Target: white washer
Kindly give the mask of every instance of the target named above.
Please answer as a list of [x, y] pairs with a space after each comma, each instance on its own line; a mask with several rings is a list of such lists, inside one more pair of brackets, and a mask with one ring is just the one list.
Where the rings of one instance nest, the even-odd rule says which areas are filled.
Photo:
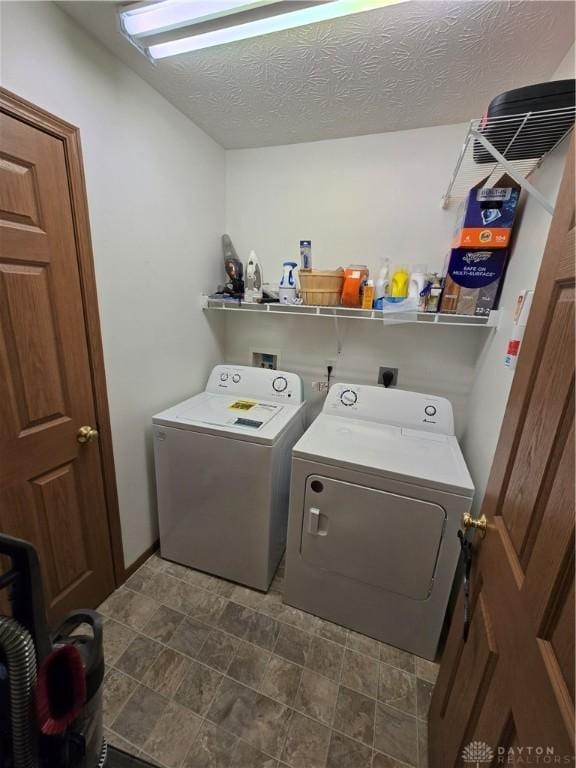
[[335, 384], [328, 394], [322, 411], [293, 449], [293, 454], [284, 602], [423, 657], [434, 659], [459, 556], [458, 530], [463, 512], [470, 510], [474, 487], [454, 433], [452, 408], [449, 400], [423, 394], [366, 386]]
[[218, 365], [211, 372], [205, 391], [153, 417], [153, 424], [161, 553], [163, 557], [261, 590], [267, 590], [285, 548], [288, 505], [291, 448], [304, 431], [304, 407], [301, 378], [293, 373], [239, 366]]

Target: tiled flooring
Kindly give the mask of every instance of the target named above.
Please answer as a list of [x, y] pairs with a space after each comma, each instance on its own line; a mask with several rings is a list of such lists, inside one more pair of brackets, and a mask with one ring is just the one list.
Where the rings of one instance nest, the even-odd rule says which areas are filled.
[[427, 710], [437, 669], [434, 664], [284, 605], [281, 598], [282, 574], [277, 576], [269, 593], [264, 594], [152, 557], [99, 608], [105, 619], [105, 649], [107, 664], [104, 713], [108, 741], [165, 768], [402, 768], [426, 768]]

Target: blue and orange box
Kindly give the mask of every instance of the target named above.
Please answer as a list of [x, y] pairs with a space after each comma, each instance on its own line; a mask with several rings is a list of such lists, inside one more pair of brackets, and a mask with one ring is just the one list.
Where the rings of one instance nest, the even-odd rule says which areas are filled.
[[520, 188], [509, 177], [503, 176], [494, 187], [483, 187], [485, 180], [470, 190], [466, 199], [459, 210], [455, 229], [454, 248], [473, 248], [492, 249], [509, 248], [512, 230], [517, 211], [520, 192]]

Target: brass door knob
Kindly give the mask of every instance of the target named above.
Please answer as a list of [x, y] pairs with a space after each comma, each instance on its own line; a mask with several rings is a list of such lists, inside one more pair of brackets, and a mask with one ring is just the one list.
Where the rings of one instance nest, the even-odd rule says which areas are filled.
[[486, 517], [483, 513], [479, 518], [473, 518], [469, 512], [465, 512], [462, 517], [462, 525], [465, 530], [471, 529], [475, 529], [479, 531], [482, 538], [484, 538], [487, 530], [487, 526], [488, 522]]
[[77, 442], [83, 445], [90, 442], [94, 439], [98, 437], [98, 431], [94, 428], [88, 425], [80, 427], [77, 433]]

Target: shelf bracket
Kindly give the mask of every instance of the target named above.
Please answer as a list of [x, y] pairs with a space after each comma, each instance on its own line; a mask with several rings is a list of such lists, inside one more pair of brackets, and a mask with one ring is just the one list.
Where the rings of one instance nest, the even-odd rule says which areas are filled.
[[336, 344], [337, 354], [340, 355], [342, 348], [342, 341], [340, 332], [340, 328], [339, 319], [336, 313], [336, 310], [333, 310], [334, 314], [333, 313], [334, 328], [336, 339]]
[[448, 188], [443, 198], [442, 204], [442, 208], [445, 209], [448, 207], [450, 196], [466, 154], [471, 137], [471, 128], [469, 128], [464, 142], [455, 168], [450, 180]]
[[482, 133], [472, 129], [466, 142], [466, 146], [471, 137], [480, 142], [484, 147], [506, 171], [508, 175], [516, 181], [526, 192], [534, 197], [544, 208], [552, 216], [554, 212], [554, 207], [534, 185], [533, 185], [520, 173], [514, 168], [513, 164], [504, 157], [486, 138]]

